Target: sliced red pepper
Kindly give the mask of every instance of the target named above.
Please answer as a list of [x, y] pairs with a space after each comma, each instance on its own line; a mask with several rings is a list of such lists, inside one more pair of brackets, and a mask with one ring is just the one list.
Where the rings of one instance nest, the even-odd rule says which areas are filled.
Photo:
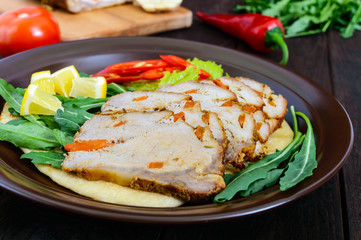
[[158, 69], [154, 69], [148, 70], [142, 73], [141, 72], [141, 77], [142, 79], [151, 80], [156, 80], [162, 78], [164, 75], [164, 70], [165, 72], [164, 68], [160, 68]]
[[119, 63], [111, 65], [105, 68], [110, 72], [113, 73], [121, 74], [128, 73], [137, 73], [145, 71], [152, 69], [164, 67], [168, 66], [167, 62], [161, 59], [158, 59], [154, 60], [134, 61], [129, 62]]
[[[161, 58], [165, 61], [174, 66], [179, 67], [183, 70], [189, 66], [196, 67], [195, 65], [189, 62], [182, 58], [172, 55], [160, 55]], [[211, 75], [207, 72], [202, 69], [200, 69], [200, 73], [199, 76], [200, 80], [208, 79]]]
[[95, 77], [99, 76], [103, 76], [107, 81], [107, 83], [122, 83], [136, 81], [141, 79], [141, 75], [139, 74], [134, 76], [128, 75], [121, 76], [121, 75], [113, 73], [102, 74], [96, 73], [98, 74], [91, 75]]

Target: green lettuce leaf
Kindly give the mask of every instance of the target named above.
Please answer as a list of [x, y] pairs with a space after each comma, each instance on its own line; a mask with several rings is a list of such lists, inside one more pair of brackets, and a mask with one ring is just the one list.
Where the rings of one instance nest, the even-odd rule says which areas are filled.
[[160, 87], [168, 84], [172, 84], [172, 85], [187, 81], [192, 80], [198, 80], [199, 78], [199, 69], [195, 68], [190, 66], [189, 68], [188, 66], [185, 70], [181, 71], [177, 71], [171, 72], [173, 73], [167, 72], [165, 73], [163, 78], [161, 78], [158, 87]]
[[154, 91], [158, 89], [159, 87], [159, 80], [152, 81], [146, 80], [140, 80], [138, 81], [137, 81], [126, 83], [123, 84], [125, 88], [129, 91], [143, 91], [147, 90], [150, 91]]
[[194, 60], [186, 60], [188, 61], [194, 65], [207, 72], [211, 75], [211, 79], [215, 79], [219, 78], [223, 76], [223, 70], [222, 65], [216, 63], [211, 61], [204, 61], [197, 58], [192, 59]]

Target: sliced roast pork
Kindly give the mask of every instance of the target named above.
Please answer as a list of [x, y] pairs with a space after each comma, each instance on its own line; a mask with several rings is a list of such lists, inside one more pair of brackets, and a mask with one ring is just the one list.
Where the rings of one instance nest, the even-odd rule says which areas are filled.
[[273, 90], [267, 85], [248, 78], [240, 77], [235, 78], [241, 82], [248, 86], [255, 91], [262, 97], [264, 104], [262, 110], [266, 117], [265, 121], [269, 124], [271, 133], [280, 127], [282, 123], [287, 112], [287, 100], [280, 94], [278, 95], [274, 94]]
[[247, 160], [252, 160], [261, 157], [255, 155], [256, 144], [255, 127], [255, 121], [252, 115], [242, 109], [241, 105], [237, 101], [237, 95], [231, 91], [216, 85], [205, 83], [192, 81], [188, 81], [175, 85], [168, 85], [158, 89], [161, 91], [181, 93], [185, 93], [191, 96], [194, 101], [199, 101], [202, 109], [211, 112], [216, 113], [220, 119], [225, 130], [229, 142], [226, 150], [225, 161], [230, 164], [239, 168], [245, 168]]
[[79, 175], [90, 180], [105, 180], [136, 189], [161, 193], [173, 196], [186, 201], [203, 201], [212, 197], [225, 187], [223, 176], [225, 166], [223, 162], [223, 149], [213, 137], [208, 127], [199, 126], [195, 128], [188, 124], [180, 118], [176, 119], [174, 113], [170, 111], [154, 111], [152, 112], [138, 112], [103, 114], [96, 115], [85, 123], [75, 137], [75, 143], [88, 142], [95, 140], [103, 140], [109, 143], [100, 149], [76, 151], [69, 152], [62, 166], [65, 171], [75, 172]]
[[120, 113], [138, 111], [144, 111], [167, 110], [174, 112], [176, 118], [181, 118], [190, 125], [196, 128], [198, 125], [203, 127], [208, 126], [216, 140], [221, 146], [226, 147], [228, 140], [223, 129], [222, 123], [216, 114], [214, 113], [202, 110], [199, 102], [192, 101], [190, 96], [186, 94], [155, 91], [154, 92], [148, 91], [137, 91], [135, 92], [129, 92], [113, 96], [102, 106], [102, 113], [112, 113], [116, 112]]

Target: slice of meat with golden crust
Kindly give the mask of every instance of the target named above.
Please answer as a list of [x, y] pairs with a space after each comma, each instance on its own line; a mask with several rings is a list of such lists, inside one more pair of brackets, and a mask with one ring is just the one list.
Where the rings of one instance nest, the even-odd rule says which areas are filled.
[[[266, 120], [265, 115], [262, 110], [265, 104], [261, 94], [251, 88], [242, 82], [237, 79], [229, 77], [222, 77], [213, 81], [215, 84], [221, 87], [229, 90], [235, 93], [237, 97], [238, 103], [242, 106], [242, 110], [248, 113], [253, 115], [256, 125], [256, 131], [257, 139], [262, 143], [266, 142], [271, 132], [269, 131], [271, 130], [269, 124]], [[260, 83], [256, 85], [261, 85]]]
[[191, 97], [185, 94], [173, 93], [168, 93], [148, 91], [136, 91], [132, 92], [128, 92], [116, 95], [112, 97], [102, 106], [101, 111], [104, 112], [125, 112], [138, 111], [157, 110], [161, 110], [165, 109], [165, 107], [171, 103], [176, 102], [187, 100], [191, 100]]
[[172, 103], [166, 107], [166, 109], [174, 112], [175, 116], [182, 117], [184, 121], [194, 127], [201, 126], [203, 127], [208, 126], [217, 142], [224, 148], [226, 148], [228, 141], [226, 134], [223, 128], [223, 125], [217, 114], [212, 112], [202, 110], [199, 102], [187, 101], [180, 101], [182, 102]]
[[260, 156], [256, 156], [254, 152], [256, 144], [255, 131], [255, 121], [252, 115], [242, 110], [242, 109], [236, 102], [228, 101], [208, 101], [206, 102], [202, 102], [202, 108], [208, 111], [216, 113], [222, 121], [227, 137], [229, 141], [225, 154], [225, 158], [226, 162], [232, 165], [241, 169], [247, 166], [246, 161], [261, 157]]
[[210, 100], [219, 101], [230, 101], [237, 100], [237, 96], [232, 92], [217, 86], [216, 85], [206, 84], [196, 81], [187, 81], [174, 85], [166, 85], [158, 89], [158, 91], [178, 93], [184, 93], [191, 96], [194, 101], [206, 101]]
[[245, 84], [254, 90], [262, 96], [264, 103], [262, 110], [266, 115], [266, 122], [268, 122], [270, 126], [270, 133], [274, 132], [274, 131], [280, 127], [282, 123], [287, 112], [287, 101], [281, 94], [277, 95], [273, 93], [272, 89], [267, 85], [248, 78], [240, 77], [235, 78]]
[[184, 93], [189, 94], [193, 100], [200, 102], [202, 109], [217, 114], [221, 121], [229, 142], [226, 150], [225, 159], [226, 162], [240, 168], [244, 168], [246, 165], [246, 160], [257, 158], [254, 153], [256, 141], [255, 132], [255, 122], [252, 115], [242, 110], [242, 107], [238, 104], [236, 95], [232, 92], [219, 86], [200, 82], [183, 82], [181, 87], [177, 86], [181, 84], [159, 88], [162, 91]]
[[[156, 91], [152, 92], [148, 91], [137, 91], [135, 92], [129, 92], [117, 95], [112, 97], [103, 105], [102, 110], [103, 113], [111, 113], [116, 112], [123, 113], [125, 112], [142, 111], [169, 110], [175, 112], [175, 118], [181, 118], [194, 127], [208, 125], [218, 143], [225, 148], [228, 142], [220, 120], [216, 114], [207, 112], [202, 110], [199, 103], [191, 100], [189, 95], [178, 93], [172, 93]], [[141, 101], [135, 100], [141, 98], [143, 99]]]
[[213, 137], [208, 127], [198, 126], [194, 128], [181, 119], [174, 121], [174, 114], [170, 111], [157, 111], [153, 112], [136, 112], [95, 115], [82, 126], [80, 131], [75, 137], [75, 143], [104, 139], [112, 143], [102, 148], [94, 150], [69, 152], [62, 166], [63, 170], [73, 172], [89, 180], [105, 180], [136, 189], [157, 192], [176, 197], [186, 201], [204, 201], [211, 198], [225, 187], [223, 176], [225, 166], [223, 162], [223, 150]]
[[216, 85], [220, 86], [229, 90], [235, 93], [237, 97], [238, 102], [242, 105], [248, 106], [252, 106], [256, 108], [258, 110], [262, 109], [264, 103], [262, 98], [258, 93], [248, 86], [240, 81], [234, 78], [228, 77], [222, 77], [213, 81]]

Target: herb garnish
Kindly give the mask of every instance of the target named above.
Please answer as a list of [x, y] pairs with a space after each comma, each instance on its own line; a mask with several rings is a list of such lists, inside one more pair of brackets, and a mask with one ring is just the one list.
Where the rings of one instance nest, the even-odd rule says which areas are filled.
[[347, 38], [351, 37], [355, 30], [361, 30], [361, 0], [276, 0], [272, 1], [264, 0], [243, 0], [245, 5], [235, 4], [234, 11], [256, 12], [271, 16], [276, 17], [282, 22], [286, 30], [286, 37], [294, 37], [315, 34], [325, 32], [330, 29], [336, 29], [340, 31], [342, 37]]

